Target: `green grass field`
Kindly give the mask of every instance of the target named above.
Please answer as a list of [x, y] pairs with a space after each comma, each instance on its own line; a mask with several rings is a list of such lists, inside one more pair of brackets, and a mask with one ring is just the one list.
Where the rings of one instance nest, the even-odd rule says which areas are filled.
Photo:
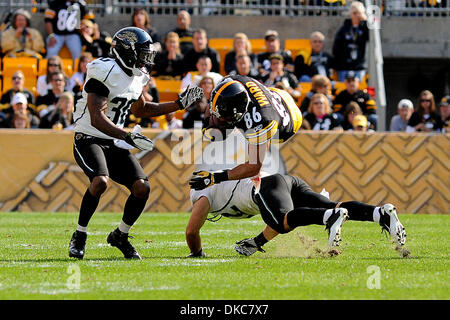
[[343, 242], [339, 248], [340, 254], [332, 258], [326, 251], [327, 235], [322, 225], [298, 228], [289, 234], [279, 236], [265, 246], [266, 253], [257, 253], [250, 257], [239, 256], [232, 247], [235, 241], [258, 234], [264, 225], [259, 217], [248, 220], [232, 220], [224, 218], [215, 223], [207, 222], [202, 230], [203, 247], [208, 257], [203, 259], [184, 259], [189, 252], [185, 242], [184, 231], [189, 215], [184, 213], [143, 214], [131, 233], [135, 238], [131, 241], [143, 257], [142, 261], [126, 261], [117, 249], [107, 246], [106, 239], [108, 233], [116, 227], [121, 218], [120, 214], [96, 213], [89, 227], [85, 259], [81, 261], [68, 258], [68, 243], [76, 225], [77, 214], [65, 213], [0, 213], [0, 299], [101, 299], [202, 300], [219, 299], [230, 300], [354, 299], [450, 299], [449, 254], [450, 215], [400, 215], [408, 235], [406, 246], [411, 252], [410, 258], [402, 258], [377, 224], [347, 221], [342, 230]]

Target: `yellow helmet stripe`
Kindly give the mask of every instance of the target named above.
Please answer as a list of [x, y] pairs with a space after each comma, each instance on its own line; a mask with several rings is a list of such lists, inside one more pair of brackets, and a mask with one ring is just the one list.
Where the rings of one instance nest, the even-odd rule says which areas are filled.
[[215, 95], [215, 96], [212, 102], [212, 111], [215, 111], [215, 108], [217, 100], [222, 91], [229, 86], [234, 83], [237, 83], [237, 81], [233, 80], [231, 81], [230, 81], [225, 84], [219, 89]]

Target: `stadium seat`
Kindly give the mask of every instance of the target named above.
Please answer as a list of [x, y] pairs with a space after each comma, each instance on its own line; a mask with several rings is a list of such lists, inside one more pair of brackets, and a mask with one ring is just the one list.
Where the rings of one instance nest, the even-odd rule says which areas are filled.
[[64, 45], [61, 49], [59, 53], [58, 52], [58, 56], [62, 58], [63, 59], [72, 59], [71, 53], [70, 52], [66, 45]]
[[301, 89], [301, 95], [296, 101], [298, 106], [300, 106], [303, 100], [306, 96], [308, 92], [310, 92], [312, 87], [312, 83], [310, 82], [302, 82], [300, 83]]
[[5, 57], [2, 62], [3, 67], [2, 70], [2, 93], [4, 93], [11, 88], [12, 84], [12, 77], [15, 72], [19, 70], [22, 71], [25, 77], [25, 87], [32, 91], [36, 95], [37, 69], [38, 61], [36, 58], [24, 57], [13, 58]]
[[177, 99], [178, 98], [178, 94], [180, 91], [181, 84], [181, 80], [166, 80], [155, 78], [156, 86], [160, 94], [160, 101], [162, 102], [173, 101]]
[[287, 50], [291, 51], [292, 57], [294, 60], [299, 54], [308, 55], [311, 49], [310, 40], [308, 39], [286, 39], [284, 43], [284, 47], [286, 51]]
[[66, 73], [64, 74], [70, 78], [73, 74], [73, 60], [71, 59], [62, 59], [63, 67], [63, 72]]
[[218, 53], [220, 57], [220, 72], [222, 75], [226, 75], [225, 68], [225, 57], [228, 52], [232, 50], [233, 50], [233, 38], [212, 38], [208, 40], [209, 47], [214, 48]]
[[252, 38], [254, 39], [249, 39], [250, 42], [252, 47], [252, 51], [255, 55], [256, 54], [266, 51], [265, 40], [264, 38]]

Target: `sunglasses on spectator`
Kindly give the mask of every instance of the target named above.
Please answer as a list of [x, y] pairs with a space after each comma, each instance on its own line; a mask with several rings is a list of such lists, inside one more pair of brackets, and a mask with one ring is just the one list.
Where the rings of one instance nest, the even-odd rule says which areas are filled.
[[63, 82], [64, 80], [65, 79], [57, 78], [53, 78], [52, 81], [59, 82]]
[[420, 100], [421, 104], [423, 102], [430, 102], [431, 104], [431, 100], [426, 99], [422, 99]]
[[21, 80], [24, 78], [17, 76], [13, 77], [12, 76], [12, 80]]
[[60, 65], [58, 64], [53, 64], [51, 63], [47, 65], [50, 67], [60, 67]]

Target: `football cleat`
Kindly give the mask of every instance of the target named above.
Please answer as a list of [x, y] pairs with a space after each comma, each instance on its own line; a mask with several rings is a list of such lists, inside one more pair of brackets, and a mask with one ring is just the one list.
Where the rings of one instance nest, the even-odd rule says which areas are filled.
[[73, 234], [69, 244], [69, 257], [71, 257], [79, 259], [83, 259], [85, 251], [85, 246], [87, 237], [87, 233], [83, 232], [81, 232], [77, 230]]
[[131, 244], [128, 240], [128, 238], [133, 238], [127, 234], [122, 232], [117, 228], [109, 234], [107, 238], [107, 242], [112, 246], [117, 247], [123, 254], [126, 259], [131, 259], [142, 260], [142, 258], [137, 251]]
[[326, 222], [326, 229], [328, 233], [329, 238], [328, 245], [333, 247], [338, 246], [341, 239], [341, 229], [342, 225], [348, 218], [348, 210], [344, 208], [333, 209], [333, 212]]
[[393, 205], [388, 203], [379, 208], [380, 218], [379, 223], [382, 228], [382, 232], [385, 231], [389, 232], [394, 239], [398, 245], [403, 246], [406, 241], [406, 232], [404, 227], [399, 220], [397, 213], [396, 207]]
[[265, 252], [265, 250], [261, 247], [257, 245], [254, 238], [247, 238], [236, 242], [237, 246], [236, 245], [235, 250], [240, 254], [245, 256], [249, 256], [255, 253], [256, 251]]

